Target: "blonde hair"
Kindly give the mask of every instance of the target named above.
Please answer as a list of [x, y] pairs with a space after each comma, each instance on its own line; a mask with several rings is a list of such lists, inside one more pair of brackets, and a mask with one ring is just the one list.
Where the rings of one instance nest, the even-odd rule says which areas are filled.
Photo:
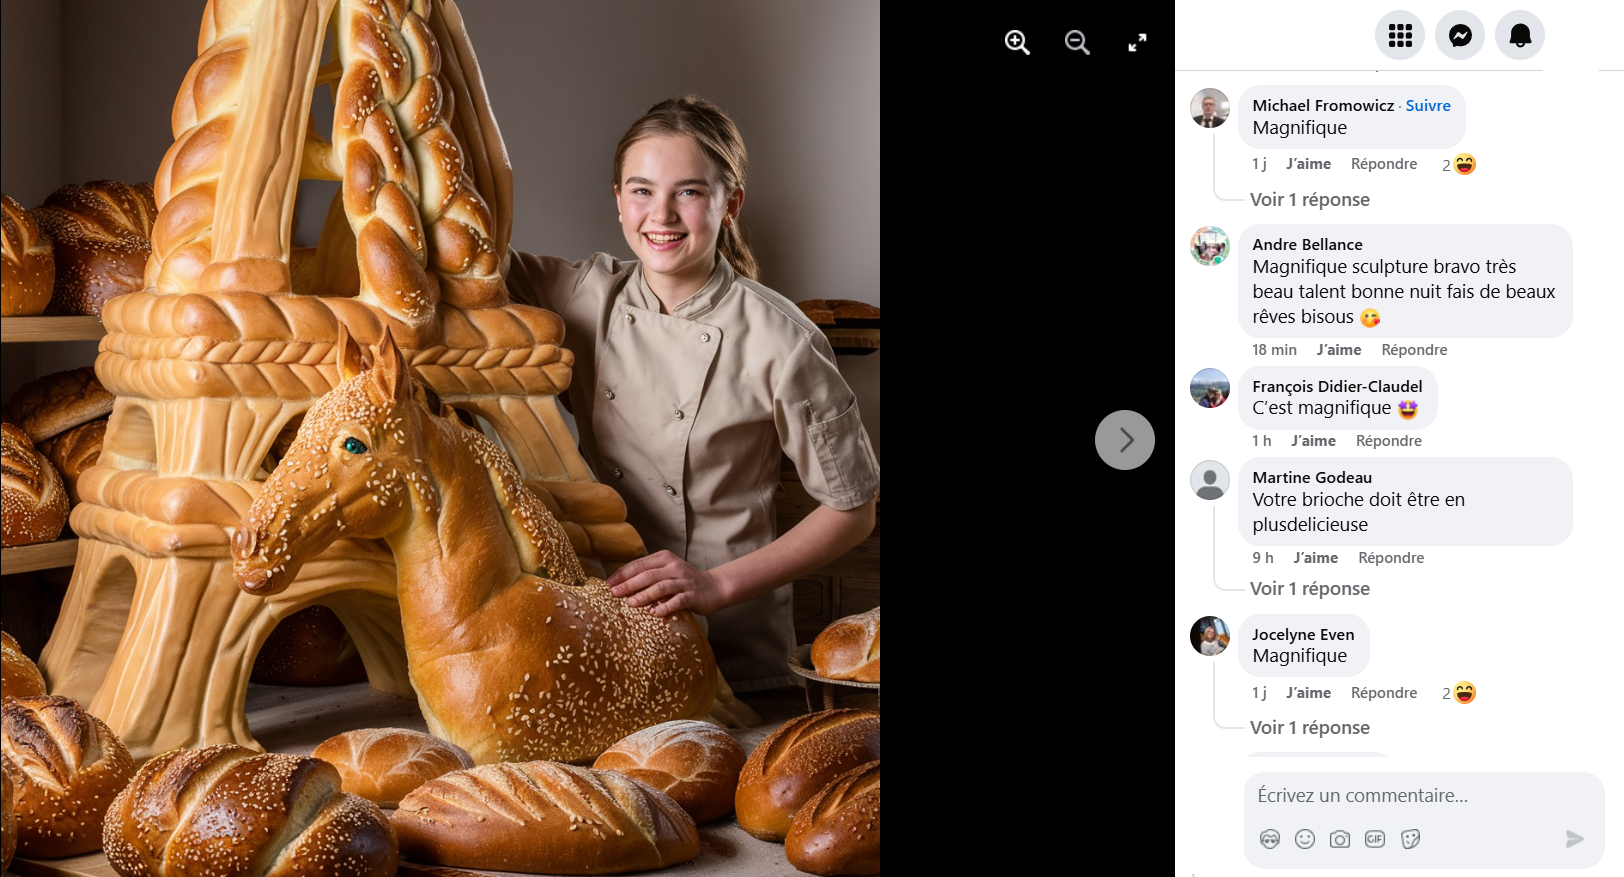
[[[657, 103], [631, 125], [618, 144], [614, 155], [614, 184], [619, 185], [624, 158], [631, 145], [648, 137], [679, 135], [691, 137], [705, 154], [717, 172], [729, 196], [745, 186], [748, 159], [742, 137], [732, 119], [715, 104], [692, 94]], [[739, 275], [752, 280], [758, 279], [759, 269], [752, 251], [744, 239], [737, 217], [724, 224], [720, 231], [717, 249]]]

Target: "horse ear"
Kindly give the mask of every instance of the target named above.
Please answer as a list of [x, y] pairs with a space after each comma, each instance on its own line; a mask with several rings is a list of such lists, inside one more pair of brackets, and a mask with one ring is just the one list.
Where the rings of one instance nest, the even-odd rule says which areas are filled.
[[374, 358], [373, 374], [376, 385], [386, 399], [390, 399], [397, 404], [405, 402], [412, 397], [412, 385], [409, 366], [403, 355], [393, 340], [392, 333], [386, 327]]
[[344, 381], [360, 373], [364, 370], [362, 350], [349, 333], [345, 324], [339, 322], [336, 349], [336, 360], [340, 381]]

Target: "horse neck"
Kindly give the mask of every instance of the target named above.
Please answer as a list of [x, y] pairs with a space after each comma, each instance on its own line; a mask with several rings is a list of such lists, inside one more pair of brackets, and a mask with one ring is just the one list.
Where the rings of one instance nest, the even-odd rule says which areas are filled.
[[520, 576], [520, 561], [486, 470], [480, 460], [468, 451], [455, 431], [462, 427], [445, 423], [425, 413], [421, 414], [428, 463], [418, 476], [433, 490], [412, 489], [413, 509], [408, 524], [387, 538], [396, 558], [400, 602], [407, 615], [429, 625], [453, 627], [479, 610], [493, 595], [509, 587]]

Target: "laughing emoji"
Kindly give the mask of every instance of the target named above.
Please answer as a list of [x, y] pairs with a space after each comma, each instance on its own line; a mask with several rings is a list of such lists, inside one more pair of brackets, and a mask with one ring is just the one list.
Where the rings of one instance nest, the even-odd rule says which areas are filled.
[[1475, 698], [1476, 694], [1476, 690], [1473, 684], [1468, 681], [1462, 681], [1455, 686], [1453, 692], [1454, 699], [1461, 704], [1470, 704]]
[[1398, 412], [1402, 419], [1408, 421], [1413, 420], [1416, 416], [1418, 411], [1416, 402], [1412, 400], [1404, 400], [1399, 403], [1398, 408]]
[[1367, 328], [1373, 328], [1382, 321], [1379, 312], [1373, 308], [1367, 308], [1360, 314], [1360, 322]]
[[1476, 166], [1475, 158], [1471, 154], [1465, 153], [1461, 153], [1454, 158], [1453, 163], [1454, 169], [1461, 175], [1469, 175], [1475, 170]]

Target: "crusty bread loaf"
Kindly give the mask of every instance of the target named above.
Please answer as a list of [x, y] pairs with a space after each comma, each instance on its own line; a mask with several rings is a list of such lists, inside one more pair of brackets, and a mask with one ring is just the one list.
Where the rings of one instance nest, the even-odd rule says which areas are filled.
[[102, 418], [77, 426], [44, 441], [39, 446], [63, 479], [71, 505], [76, 505], [80, 500], [77, 488], [79, 477], [99, 460], [109, 420]]
[[731, 813], [740, 773], [746, 759], [745, 749], [730, 734], [715, 725], [693, 720], [676, 720], [655, 725], [627, 736], [598, 757], [593, 766], [597, 770], [612, 770], [646, 783], [668, 794], [699, 824]]
[[880, 683], [880, 606], [868, 611], [836, 620], [817, 636], [811, 650], [811, 658], [815, 671], [826, 678], [873, 683]]
[[21, 649], [16, 640], [8, 633], [0, 632], [0, 656], [4, 656], [0, 668], [0, 697], [26, 697], [46, 694], [46, 686], [38, 667]]
[[785, 841], [785, 851], [788, 861], [801, 871], [821, 875], [871, 875], [880, 873], [881, 849], [880, 792], [880, 761], [874, 761], [843, 774], [811, 799], [796, 813]]
[[832, 326], [836, 323], [834, 310], [825, 299], [813, 299], [799, 302], [796, 306], [814, 323], [820, 326]]
[[152, 185], [145, 183], [132, 185], [106, 180], [62, 187], [33, 212], [38, 223], [52, 238], [55, 261], [55, 284], [47, 315], [99, 315], [106, 302], [113, 297], [142, 289], [145, 264], [151, 249], [150, 238], [157, 212]]
[[68, 499], [62, 480], [45, 456], [37, 451], [21, 428], [11, 423], [0, 423], [0, 546], [11, 547], [53, 540], [58, 537], [67, 519]]
[[250, 681], [258, 684], [302, 686], [333, 686], [366, 681], [366, 672], [356, 644], [334, 612], [325, 606], [315, 605], [299, 611], [280, 622], [267, 638], [255, 659]]
[[102, 828], [108, 861], [122, 877], [183, 877], [213, 875], [388, 877], [396, 873], [398, 854], [394, 834], [382, 812], [370, 802], [341, 790], [338, 772], [331, 764], [312, 758], [281, 754], [261, 754], [230, 743], [192, 750], [176, 749], [148, 761], [113, 802]]
[[793, 816], [809, 799], [844, 772], [880, 758], [880, 716], [877, 712], [852, 709], [834, 709], [797, 717], [780, 726], [753, 750], [742, 771], [735, 804], [738, 825], [759, 839], [783, 842]]
[[6, 404], [7, 419], [21, 427], [33, 443], [38, 444], [75, 426], [108, 416], [112, 410], [115, 397], [98, 380], [93, 367], [87, 366], [45, 375], [30, 382], [16, 390]]
[[453, 771], [472, 768], [475, 762], [462, 748], [425, 733], [406, 729], [385, 728], [353, 730], [331, 737], [313, 750], [312, 757], [332, 763], [339, 771], [345, 791], [363, 797], [382, 807], [393, 808], [409, 793], [428, 781]]
[[7, 761], [0, 760], [0, 871], [8, 868], [16, 850], [17, 842], [17, 822], [14, 811], [15, 797], [22, 781], [20, 777], [13, 779], [14, 770]]
[[433, 779], [406, 797], [392, 817], [404, 855], [424, 861], [454, 866], [560, 874], [608, 874], [667, 867], [696, 858], [700, 847], [694, 820], [669, 796], [645, 784], [611, 771], [596, 771], [555, 762], [537, 761], [486, 765]]
[[15, 807], [18, 824], [18, 848], [24, 855], [51, 858], [87, 853], [101, 847], [101, 821], [111, 802], [136, 770], [130, 754], [109, 727], [69, 697], [44, 695], [6, 700], [0, 710], [4, 741], [4, 759], [24, 776]]
[[43, 313], [50, 301], [55, 275], [53, 250], [50, 237], [42, 232], [34, 218], [17, 202], [9, 196], [0, 195], [0, 229], [3, 233], [3, 250], [0, 254], [0, 316], [29, 316]]

